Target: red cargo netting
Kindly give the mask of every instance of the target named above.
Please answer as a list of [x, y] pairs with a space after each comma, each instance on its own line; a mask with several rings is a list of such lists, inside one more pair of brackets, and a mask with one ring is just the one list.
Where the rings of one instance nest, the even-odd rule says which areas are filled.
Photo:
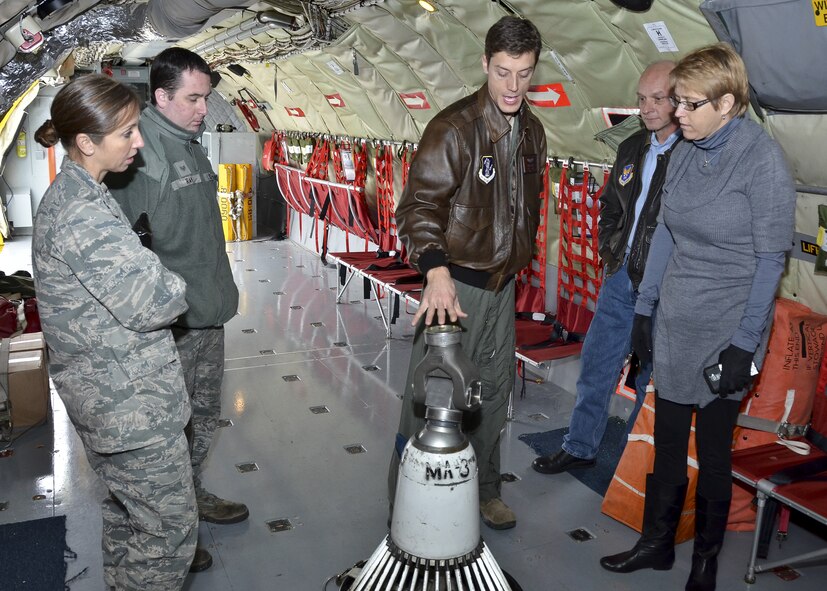
[[583, 168], [581, 183], [569, 183], [572, 172], [571, 163], [564, 163], [560, 184], [558, 207], [560, 218], [560, 230], [558, 260], [557, 319], [570, 333], [585, 334], [590, 324], [601, 283], [601, 263], [598, 252], [597, 222], [599, 214], [599, 197], [608, 179], [608, 167], [604, 171], [604, 184], [594, 192], [589, 191], [589, 168], [586, 163]]
[[545, 313], [545, 307], [547, 245], [547, 231], [549, 183], [548, 173], [549, 166], [547, 161], [543, 177], [543, 189], [540, 195], [540, 220], [535, 241], [535, 252], [529, 265], [516, 276], [515, 308], [517, 312], [532, 312]]

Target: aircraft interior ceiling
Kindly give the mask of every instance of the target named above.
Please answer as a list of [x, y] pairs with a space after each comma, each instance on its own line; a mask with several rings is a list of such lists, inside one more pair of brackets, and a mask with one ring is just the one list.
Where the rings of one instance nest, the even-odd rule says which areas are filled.
[[[636, 127], [628, 121], [613, 134], [612, 127], [634, 112], [637, 76], [649, 62], [680, 58], [691, 50], [727, 36], [745, 58], [756, 95], [751, 113], [783, 146], [800, 189], [797, 233], [813, 238], [818, 230], [816, 208], [827, 201], [827, 167], [822, 166], [827, 125], [827, 72], [814, 56], [827, 54], [827, 5], [821, 0], [654, 0], [645, 11], [631, 10], [612, 0], [430, 0], [431, 13], [416, 0], [164, 0], [44, 0], [38, 1], [4, 0], [0, 5], [0, 31], [7, 37], [0, 42], [0, 146], [4, 155], [15, 138], [25, 104], [33, 98], [32, 82], [55, 85], [75, 70], [139, 71], [163, 48], [177, 44], [200, 53], [221, 76], [216, 88], [225, 101], [253, 97], [261, 109], [256, 111], [260, 134], [264, 141], [274, 129], [297, 135], [319, 134], [368, 140], [416, 143], [430, 118], [444, 107], [475, 90], [485, 80], [480, 61], [486, 31], [501, 15], [516, 14], [531, 19], [543, 34], [544, 46], [528, 100], [546, 128], [550, 158], [610, 166], [618, 141]], [[794, 258], [783, 284], [785, 294], [827, 313], [827, 279], [812, 274], [812, 263]], [[20, 51], [8, 37], [23, 26], [24, 18], [42, 30], [43, 46], [32, 52]]]

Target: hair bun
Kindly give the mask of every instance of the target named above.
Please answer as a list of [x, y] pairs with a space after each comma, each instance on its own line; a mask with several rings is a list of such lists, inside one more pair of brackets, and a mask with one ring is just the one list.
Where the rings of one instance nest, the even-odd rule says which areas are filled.
[[51, 119], [47, 119], [35, 133], [35, 140], [42, 145], [46, 147], [50, 147], [56, 145], [59, 140], [59, 134]]

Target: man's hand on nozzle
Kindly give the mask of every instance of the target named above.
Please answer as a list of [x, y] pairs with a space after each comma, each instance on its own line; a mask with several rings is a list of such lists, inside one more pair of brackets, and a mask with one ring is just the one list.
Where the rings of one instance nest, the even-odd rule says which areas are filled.
[[425, 287], [423, 291], [419, 307], [410, 325], [416, 326], [424, 314], [426, 326], [430, 326], [436, 320], [437, 324], [455, 323], [459, 318], [466, 318], [467, 314], [462, 311], [456, 293], [456, 288], [448, 267], [440, 266], [427, 270]]

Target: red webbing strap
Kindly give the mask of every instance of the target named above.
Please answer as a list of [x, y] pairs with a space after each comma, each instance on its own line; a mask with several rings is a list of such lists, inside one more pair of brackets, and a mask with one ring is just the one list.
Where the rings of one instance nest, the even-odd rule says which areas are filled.
[[276, 137], [277, 144], [278, 148], [277, 149], [275, 163], [279, 163], [287, 165], [289, 162], [288, 157], [287, 142], [286, 137], [284, 132], [279, 132]]
[[394, 238], [391, 232], [393, 213], [393, 151], [391, 147], [386, 145], [380, 145], [376, 147], [375, 156], [376, 185], [377, 191], [378, 237], [380, 250], [387, 252], [394, 249]]
[[[331, 215], [335, 217], [338, 221], [337, 226], [344, 231], [346, 252], [350, 252], [349, 238], [350, 236], [350, 221], [346, 215], [342, 210], [340, 201], [337, 198], [331, 205]], [[336, 182], [341, 183], [346, 183], [345, 173], [343, 169], [341, 154], [340, 150], [345, 149], [350, 149], [350, 143], [344, 142], [338, 145], [334, 144], [332, 152], [332, 157], [334, 173]], [[334, 197], [339, 197], [338, 192], [331, 189]]]
[[549, 165], [546, 161], [543, 177], [543, 187], [539, 197], [541, 201], [540, 208], [540, 220], [535, 238], [534, 256], [527, 267], [518, 273], [516, 281], [515, 311], [520, 312], [545, 312], [546, 268], [547, 251], [546, 253], [549, 183]]
[[[405, 143], [402, 146], [402, 155], [399, 157], [402, 162], [402, 188], [404, 189], [408, 182], [408, 176], [411, 170], [411, 163], [416, 155], [417, 145]], [[394, 214], [396, 210], [396, 205], [393, 201], [393, 197], [391, 197], [391, 226], [394, 237], [394, 242], [399, 252], [399, 258], [404, 261], [409, 260], [405, 251], [405, 246], [399, 238], [399, 232], [396, 226], [396, 217]]]
[[[365, 252], [369, 249], [369, 244], [375, 233], [364, 196], [364, 189], [367, 173], [367, 155], [363, 144], [362, 149], [352, 148], [348, 141], [338, 145], [334, 145], [332, 154], [334, 171], [337, 183], [345, 186], [330, 186], [331, 200], [330, 204], [331, 220], [346, 232], [346, 248], [349, 253], [349, 233], [365, 239]], [[342, 150], [350, 151], [354, 167], [354, 181], [348, 181], [343, 165]]]
[[581, 185], [573, 185], [567, 182], [573, 163], [567, 161], [563, 167], [558, 204], [560, 215], [560, 241], [558, 255], [557, 320], [571, 333], [586, 334], [592, 317], [601, 279], [601, 265], [598, 253], [597, 230], [597, 221], [599, 213], [599, 196], [603, 187], [593, 195], [589, 194], [589, 165], [583, 166], [583, 179]]
[[366, 194], [365, 189], [367, 173], [367, 150], [364, 139], [358, 147], [355, 144], [352, 151], [355, 171], [355, 178], [352, 185], [361, 189], [360, 191], [349, 191], [349, 203], [353, 203], [354, 207], [351, 210], [352, 214], [362, 229], [365, 240], [365, 251], [368, 251], [370, 240], [378, 240], [376, 230], [369, 214], [369, 208], [366, 199]]
[[328, 180], [328, 166], [330, 155], [329, 140], [323, 138], [320, 140], [315, 141], [312, 153], [306, 168], [306, 174], [312, 178]]
[[353, 153], [355, 169], [355, 176], [354, 185], [364, 188], [366, 183], [367, 171], [367, 166], [368, 162], [367, 157], [367, 149], [365, 140], [361, 140], [359, 145], [354, 144], [353, 149]]
[[[311, 178], [327, 180], [329, 172], [330, 147], [330, 143], [327, 138], [323, 138], [314, 142], [313, 150], [306, 169], [306, 175]], [[328, 194], [326, 190], [324, 196], [317, 198], [317, 191], [315, 186], [309, 183], [304, 183], [307, 187], [309, 194], [315, 201], [315, 205], [311, 206], [310, 211], [314, 220], [323, 220], [323, 241], [320, 249], [318, 230], [314, 234], [316, 252], [323, 255], [326, 250], [326, 240], [328, 233], [327, 225], [329, 220], [323, 205], [323, 199], [327, 199]]]

